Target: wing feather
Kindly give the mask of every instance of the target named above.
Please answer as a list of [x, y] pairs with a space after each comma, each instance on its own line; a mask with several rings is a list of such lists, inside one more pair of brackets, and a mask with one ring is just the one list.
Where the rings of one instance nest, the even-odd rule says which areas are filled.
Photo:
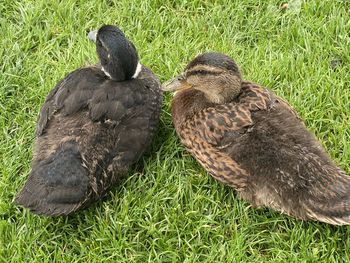
[[98, 68], [91, 66], [92, 67], [81, 68], [74, 71], [69, 74], [55, 86], [55, 87], [47, 96], [39, 114], [36, 135], [38, 136], [42, 135], [46, 128], [50, 120], [55, 114], [58, 111], [63, 110], [64, 115], [69, 115], [78, 111], [87, 105], [92, 95], [93, 91], [100, 80], [104, 78], [103, 73]]

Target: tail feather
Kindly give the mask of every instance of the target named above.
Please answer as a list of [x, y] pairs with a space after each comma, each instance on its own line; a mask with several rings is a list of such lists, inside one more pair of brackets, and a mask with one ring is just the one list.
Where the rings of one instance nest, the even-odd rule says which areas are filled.
[[16, 203], [30, 209], [33, 213], [53, 216], [66, 215], [79, 209], [83, 204], [87, 197], [89, 181], [87, 169], [82, 166], [81, 154], [73, 147], [67, 148], [63, 148], [48, 158], [34, 165], [27, 181], [24, 187], [15, 200]]
[[[331, 175], [327, 176], [327, 181], [321, 180], [317, 186], [313, 188], [312, 196], [304, 202], [303, 206], [305, 210], [307, 217], [313, 220], [317, 220], [323, 222], [336, 225], [350, 225], [350, 176], [348, 176], [342, 171], [337, 170]], [[320, 187], [321, 183], [323, 187]]]

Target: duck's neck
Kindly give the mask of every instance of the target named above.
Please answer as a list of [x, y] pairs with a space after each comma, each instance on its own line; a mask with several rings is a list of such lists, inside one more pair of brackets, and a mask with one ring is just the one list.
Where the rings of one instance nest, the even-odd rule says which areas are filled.
[[213, 103], [210, 103], [202, 92], [198, 90], [192, 89], [181, 91], [176, 93], [172, 101], [172, 113], [173, 121], [176, 131], [179, 133], [182, 128], [182, 124], [190, 117], [196, 113], [200, 111], [213, 105]]

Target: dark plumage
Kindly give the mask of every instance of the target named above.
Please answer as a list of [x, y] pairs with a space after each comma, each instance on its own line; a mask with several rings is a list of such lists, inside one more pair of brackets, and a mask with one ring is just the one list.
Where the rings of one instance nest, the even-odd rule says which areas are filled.
[[199, 56], [190, 63], [182, 75], [164, 85], [163, 90], [177, 90], [172, 102], [172, 115], [177, 134], [187, 149], [214, 178], [236, 189], [241, 197], [255, 206], [267, 206], [300, 219], [307, 220], [316, 220], [337, 225], [350, 224], [350, 177], [332, 161], [313, 134], [309, 132], [292, 108], [283, 100], [271, 91], [251, 82], [243, 80], [236, 64], [230, 57], [219, 53], [207, 53]]
[[16, 203], [28, 208], [34, 213], [54, 216], [67, 215], [87, 206], [94, 201], [101, 198], [114, 183], [127, 172], [129, 167], [140, 157], [149, 145], [157, 127], [162, 99], [159, 80], [150, 70], [139, 64], [137, 52], [134, 46], [116, 26], [102, 26], [98, 31], [90, 32], [89, 37], [96, 42], [96, 48], [101, 64], [75, 70], [58, 83], [54, 89], [48, 95], [39, 116], [31, 171], [28, 180], [16, 199]]

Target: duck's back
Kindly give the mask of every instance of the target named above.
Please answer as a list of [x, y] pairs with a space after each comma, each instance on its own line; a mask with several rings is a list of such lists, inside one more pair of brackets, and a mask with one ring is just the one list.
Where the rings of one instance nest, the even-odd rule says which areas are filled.
[[55, 215], [68, 214], [86, 206], [104, 195], [109, 187], [125, 174], [130, 166], [142, 155], [149, 145], [157, 127], [162, 97], [159, 89], [160, 83], [150, 70], [144, 67], [137, 79], [120, 82], [109, 80], [98, 67], [88, 67], [72, 72], [53, 89], [47, 97], [40, 113], [37, 128], [37, 134], [31, 172], [27, 182], [16, 201], [20, 204], [39, 214]]

